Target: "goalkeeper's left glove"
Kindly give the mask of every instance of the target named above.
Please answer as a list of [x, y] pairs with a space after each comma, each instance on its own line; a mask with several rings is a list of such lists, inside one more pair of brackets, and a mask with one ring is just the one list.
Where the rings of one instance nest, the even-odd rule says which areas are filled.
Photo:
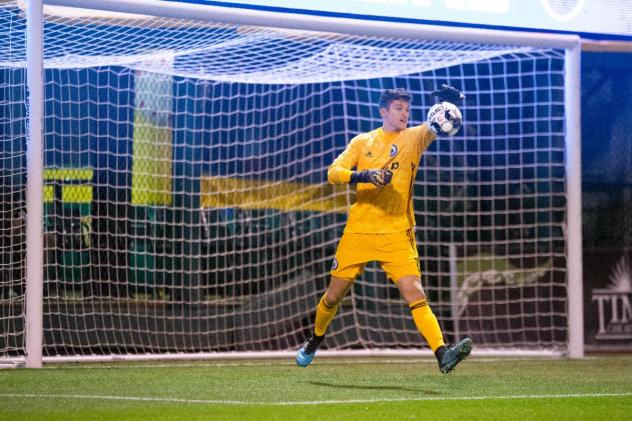
[[458, 89], [446, 84], [442, 84], [440, 88], [432, 92], [431, 95], [437, 97], [439, 103], [445, 101], [457, 105], [465, 98], [465, 95]]
[[371, 169], [357, 172], [352, 172], [350, 180], [350, 184], [361, 183], [370, 183], [374, 185], [379, 188], [383, 187], [390, 183], [393, 175], [391, 171], [387, 169]]

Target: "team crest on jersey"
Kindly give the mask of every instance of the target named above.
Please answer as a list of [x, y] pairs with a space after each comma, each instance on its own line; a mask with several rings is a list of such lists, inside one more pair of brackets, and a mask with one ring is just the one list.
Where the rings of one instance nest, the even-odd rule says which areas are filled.
[[336, 258], [334, 258], [332, 262], [331, 270], [336, 270], [338, 267], [338, 262]]
[[398, 151], [397, 145], [393, 144], [392, 144], [390, 152], [390, 157], [393, 157], [397, 155]]

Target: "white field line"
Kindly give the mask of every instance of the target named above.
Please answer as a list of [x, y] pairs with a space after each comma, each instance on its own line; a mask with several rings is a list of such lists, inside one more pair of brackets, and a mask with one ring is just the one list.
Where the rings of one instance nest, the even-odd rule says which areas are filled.
[[[296, 366], [294, 361], [275, 360], [270, 361], [240, 362], [224, 362], [176, 363], [162, 363], [128, 364], [124, 362], [111, 364], [99, 363], [61, 363], [58, 365], [45, 365], [39, 370], [80, 369], [109, 369], [116, 368], [120, 369], [141, 368], [168, 368], [223, 367], [269, 367]], [[372, 364], [424, 364], [437, 365], [436, 359], [426, 358], [420, 358], [384, 359], [380, 358], [370, 359], [320, 359], [314, 365], [322, 366], [327, 365]], [[517, 363], [516, 362], [542, 361], [547, 360], [564, 361], [556, 357], [535, 359], [527, 357], [483, 358], [468, 358], [467, 365], [474, 363], [507, 362]], [[584, 357], [583, 360], [596, 360], [596, 357]]]
[[438, 401], [458, 401], [513, 400], [527, 399], [527, 400], [583, 398], [626, 397], [632, 396], [632, 392], [624, 392], [622, 393], [604, 393], [536, 395], [512, 395], [490, 396], [444, 397], [393, 398], [363, 399], [310, 401], [287, 401], [271, 402], [228, 400], [185, 399], [162, 397], [141, 397], [94, 395], [35, 394], [1, 393], [0, 397], [15, 398], [65, 399], [86, 400], [108, 400], [119, 401], [191, 404], [256, 406], [296, 406], [327, 405], [348, 404], [352, 403], [361, 404], [388, 402]]

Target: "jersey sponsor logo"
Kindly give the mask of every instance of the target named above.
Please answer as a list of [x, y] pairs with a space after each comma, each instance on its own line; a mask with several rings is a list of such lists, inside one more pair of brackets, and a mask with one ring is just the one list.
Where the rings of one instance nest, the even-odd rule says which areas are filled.
[[392, 144], [390, 152], [390, 157], [393, 157], [397, 155], [398, 151], [397, 145], [393, 144]]
[[336, 258], [334, 258], [332, 262], [331, 270], [334, 270], [338, 268], [338, 262]]
[[367, 157], [372, 157], [372, 153], [373, 152], [369, 151], [364, 155]]

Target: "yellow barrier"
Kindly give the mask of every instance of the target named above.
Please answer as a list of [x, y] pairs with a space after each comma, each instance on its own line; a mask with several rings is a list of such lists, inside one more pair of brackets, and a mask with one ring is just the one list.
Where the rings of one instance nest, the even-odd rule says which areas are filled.
[[[43, 198], [45, 203], [51, 203], [54, 199], [54, 186], [49, 182], [54, 181], [61, 182], [62, 186], [62, 201], [68, 203], [91, 203], [93, 198], [93, 188], [91, 184], [93, 179], [93, 170], [90, 168], [44, 168], [43, 178], [45, 183], [43, 187]], [[76, 183], [77, 181], [84, 182], [79, 184], [64, 184], [64, 182], [72, 182]]]
[[349, 196], [347, 186], [333, 186], [326, 183], [316, 184], [285, 182], [276, 182], [264, 180], [242, 179], [223, 177], [202, 177], [201, 182], [201, 206], [207, 208], [276, 209], [298, 211], [311, 211], [345, 213], [351, 200]]

